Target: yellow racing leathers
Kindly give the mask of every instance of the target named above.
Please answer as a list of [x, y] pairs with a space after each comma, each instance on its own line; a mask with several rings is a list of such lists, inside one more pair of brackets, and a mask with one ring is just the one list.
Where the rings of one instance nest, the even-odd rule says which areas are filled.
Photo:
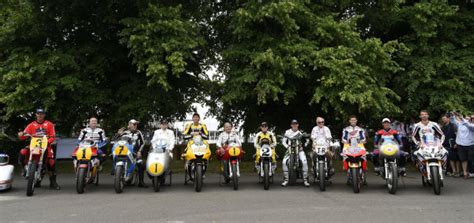
[[256, 158], [255, 162], [258, 166], [260, 159], [260, 146], [262, 142], [268, 142], [270, 146], [272, 149], [272, 162], [275, 163], [276, 163], [276, 154], [275, 150], [276, 144], [276, 139], [275, 135], [271, 132], [267, 131], [268, 132], [263, 132], [261, 131], [255, 136], [254, 141], [254, 146], [256, 150]]

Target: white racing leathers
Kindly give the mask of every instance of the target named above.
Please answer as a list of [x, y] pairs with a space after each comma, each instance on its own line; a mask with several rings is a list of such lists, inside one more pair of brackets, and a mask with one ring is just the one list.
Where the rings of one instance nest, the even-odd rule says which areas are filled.
[[[413, 153], [413, 157], [418, 164], [419, 164], [419, 168], [424, 168], [422, 160], [423, 145], [427, 139], [434, 137], [438, 138], [440, 142], [440, 146], [445, 141], [445, 137], [441, 129], [437, 123], [430, 121], [426, 124], [420, 122], [415, 125], [413, 130], [412, 137], [413, 142], [417, 145], [418, 149]], [[443, 169], [446, 169], [447, 160], [448, 152], [446, 149], [441, 146], [440, 150], [441, 150], [443, 163]]]
[[[303, 175], [303, 179], [306, 181], [308, 178], [308, 164], [305, 153], [304, 154], [303, 147], [300, 147], [298, 155], [300, 160], [302, 164]], [[288, 148], [289, 144], [289, 139], [287, 138], [292, 138], [297, 135], [303, 133], [299, 130], [295, 131], [291, 130], [293, 129], [289, 129], [285, 131], [284, 137], [282, 143], [285, 148]], [[289, 176], [288, 171], [288, 161], [290, 157], [288, 151], [288, 149], [283, 159], [282, 167], [285, 181], [288, 181]]]

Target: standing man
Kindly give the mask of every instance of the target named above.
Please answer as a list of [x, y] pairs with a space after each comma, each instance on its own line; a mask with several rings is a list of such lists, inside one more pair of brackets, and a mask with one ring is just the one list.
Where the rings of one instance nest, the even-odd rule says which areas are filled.
[[143, 151], [145, 143], [143, 135], [139, 129], [138, 131], [138, 126], [139, 122], [135, 119], [131, 119], [128, 123], [127, 131], [123, 128], [119, 129], [117, 133], [119, 138], [120, 136], [126, 135], [130, 136], [132, 140], [132, 145], [134, 149], [134, 151], [137, 155], [137, 165], [138, 169], [139, 181], [138, 187], [147, 187], [145, 183], [144, 182], [144, 178], [145, 166], [143, 160], [144, 151]]
[[[283, 137], [282, 143], [285, 148], [287, 148], [287, 152], [286, 152], [282, 162], [284, 178], [284, 180], [281, 186], [286, 187], [288, 184], [289, 173], [288, 172], [290, 155], [288, 151], [289, 144], [289, 140], [294, 137], [303, 134], [299, 129], [299, 124], [297, 120], [292, 120], [291, 123], [291, 128], [285, 131], [284, 138]], [[298, 155], [299, 159], [302, 164], [302, 166], [304, 185], [307, 187], [311, 186], [310, 185], [308, 181], [308, 165], [306, 157], [304, 150], [304, 148], [308, 143], [305, 138], [306, 143], [303, 143], [303, 137], [302, 139], [300, 148], [298, 148]]]
[[[416, 124], [413, 131], [412, 139], [417, 148], [417, 150], [413, 153], [415, 162], [418, 162], [418, 168], [425, 168], [424, 164], [419, 160], [418, 156], [421, 152], [421, 146], [424, 142], [425, 137], [431, 135], [438, 138], [442, 144], [445, 139], [445, 135], [437, 123], [429, 120], [429, 113], [425, 110], [421, 110], [419, 116], [421, 121]], [[443, 169], [447, 168], [446, 167], [447, 155], [446, 156], [447, 151], [443, 148], [441, 148], [443, 155]]]
[[[53, 123], [45, 119], [46, 113], [43, 109], [39, 108], [35, 112], [36, 120], [30, 123], [23, 131], [18, 133], [19, 139], [22, 140], [26, 140], [29, 136], [42, 135], [46, 135], [48, 138], [48, 146], [46, 150], [46, 164], [50, 181], [50, 188], [60, 190], [60, 186], [56, 183], [56, 175], [55, 154], [51, 146], [52, 143], [55, 142], [55, 129]], [[29, 156], [29, 147], [20, 150], [19, 160], [25, 169], [27, 163], [27, 159]], [[40, 183], [39, 181], [35, 187], [40, 187]], [[26, 175], [26, 170], [23, 169], [23, 175]]]
[[459, 176], [461, 169], [461, 165], [460, 163], [457, 149], [455, 148], [455, 144], [457, 128], [455, 124], [452, 123], [450, 119], [452, 115], [448, 114], [446, 114], [442, 116], [442, 130], [446, 138], [444, 142], [443, 143], [443, 147], [447, 149], [448, 151], [448, 159], [451, 169], [451, 173], [448, 173], [448, 177], [450, 175], [455, 177]]
[[456, 148], [458, 149], [459, 159], [462, 163], [463, 175], [465, 179], [469, 178], [469, 169], [468, 162], [474, 162], [474, 115], [469, 116], [464, 120], [463, 116], [453, 111], [454, 116], [451, 119], [452, 123], [456, 125], [458, 130], [456, 137]]

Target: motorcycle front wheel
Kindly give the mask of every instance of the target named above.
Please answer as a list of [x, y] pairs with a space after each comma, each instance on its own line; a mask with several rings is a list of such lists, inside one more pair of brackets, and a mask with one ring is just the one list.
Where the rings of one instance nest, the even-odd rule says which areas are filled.
[[124, 167], [122, 166], [117, 166], [115, 167], [114, 184], [114, 188], [116, 193], [121, 193], [123, 192], [124, 184], [123, 176], [124, 174]]
[[234, 190], [238, 190], [239, 184], [239, 178], [237, 174], [237, 164], [235, 163], [233, 163], [231, 167], [232, 171], [232, 175], [233, 187]]
[[85, 184], [85, 180], [87, 172], [87, 169], [85, 168], [78, 168], [76, 178], [76, 190], [78, 194], [82, 194], [84, 191]]
[[396, 165], [396, 163], [392, 162], [389, 166], [387, 182], [387, 188], [390, 194], [395, 194], [397, 190], [398, 186], [398, 169]]
[[268, 161], [264, 161], [263, 166], [264, 180], [263, 178], [264, 184], [264, 190], [268, 190], [270, 185], [270, 178], [269, 173], [270, 169], [269, 167], [269, 163]]
[[289, 161], [288, 164], [288, 169], [289, 184], [292, 185], [296, 184], [297, 177], [297, 173], [295, 165], [297, 165], [297, 162], [295, 162], [294, 155], [290, 155]]
[[323, 163], [319, 163], [319, 183], [320, 191], [325, 191], [326, 188], [324, 187], [326, 186], [325, 181], [325, 169], [324, 171], [325, 164]]
[[440, 195], [441, 191], [441, 181], [439, 173], [439, 167], [437, 166], [431, 166], [430, 169], [432, 181], [432, 184], [434, 192], [436, 195]]
[[360, 172], [359, 168], [351, 168], [352, 184], [354, 194], [355, 193], [359, 193], [360, 191], [361, 180], [360, 177]]
[[39, 163], [35, 160], [31, 162], [28, 167], [28, 178], [26, 195], [28, 196], [32, 196], [34, 192], [36, 180], [35, 177], [36, 169], [38, 164]]
[[203, 168], [202, 170], [202, 165], [198, 164], [196, 164], [194, 175], [194, 184], [195, 190], [196, 192], [200, 192], [202, 189], [202, 174]]
[[152, 180], [153, 180], [153, 187], [155, 192], [159, 192], [160, 191], [161, 181], [160, 177], [156, 176], [154, 176]]

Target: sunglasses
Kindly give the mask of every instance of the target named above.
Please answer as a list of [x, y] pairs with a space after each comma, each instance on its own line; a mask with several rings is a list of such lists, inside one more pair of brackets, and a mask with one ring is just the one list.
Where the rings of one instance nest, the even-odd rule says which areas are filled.
[[324, 124], [326, 122], [317, 122], [317, 124]]

